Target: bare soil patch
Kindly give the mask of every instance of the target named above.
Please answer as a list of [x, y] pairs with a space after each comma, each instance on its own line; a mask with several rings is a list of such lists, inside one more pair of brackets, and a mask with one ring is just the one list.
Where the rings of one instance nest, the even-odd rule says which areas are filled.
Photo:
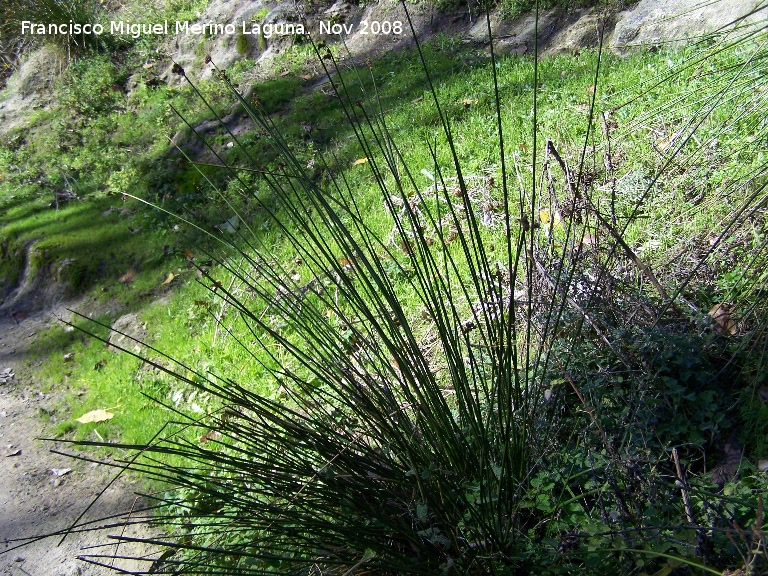
[[[44, 418], [57, 406], [64, 391], [55, 389], [47, 393], [41, 391], [30, 356], [38, 335], [67, 312], [64, 305], [31, 314], [19, 321], [8, 315], [0, 319], [0, 370], [4, 375], [0, 380], [0, 518], [0, 575], [62, 576], [114, 574], [111, 569], [90, 564], [78, 559], [80, 555], [104, 554], [103, 563], [127, 570], [147, 569], [149, 565], [137, 566], [135, 562], [115, 559], [114, 556], [141, 555], [143, 550], [123, 544], [118, 546], [107, 537], [114, 534], [149, 537], [149, 530], [146, 526], [123, 528], [108, 527], [88, 532], [78, 531], [69, 535], [61, 543], [61, 536], [34, 539], [39, 536], [60, 533], [71, 527], [116, 474], [113, 468], [51, 453], [54, 443], [38, 439], [51, 434]], [[99, 498], [79, 523], [92, 522], [88, 528], [109, 525], [126, 519], [126, 512], [142, 507], [135, 494], [139, 487], [138, 480], [125, 477], [118, 480]]]

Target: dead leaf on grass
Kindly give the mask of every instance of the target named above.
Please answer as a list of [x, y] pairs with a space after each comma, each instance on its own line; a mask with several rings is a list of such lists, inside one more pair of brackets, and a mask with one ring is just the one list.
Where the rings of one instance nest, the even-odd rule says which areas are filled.
[[539, 211], [539, 217], [542, 224], [546, 226], [562, 227], [562, 218], [556, 210], [552, 215], [549, 210], [543, 209]]
[[368, 162], [370, 160], [366, 157], [355, 160], [353, 163], [354, 166], [360, 165]]
[[222, 437], [220, 433], [216, 431], [209, 431], [201, 436], [199, 439], [200, 443], [205, 443], [207, 442]]
[[738, 326], [732, 317], [732, 313], [729, 307], [726, 303], [720, 303], [715, 305], [709, 310], [708, 315], [712, 318], [715, 323], [715, 328], [718, 333], [723, 334], [736, 335], [738, 331]]
[[71, 472], [72, 470], [68, 468], [53, 468], [55, 469], [50, 469], [50, 473], [54, 476], [59, 477], [63, 476]]
[[83, 424], [90, 423], [100, 422], [108, 420], [113, 418], [114, 414], [104, 409], [99, 409], [88, 412], [75, 420]]
[[130, 268], [128, 271], [119, 278], [119, 282], [126, 284], [132, 282], [135, 278], [137, 273], [134, 268]]
[[166, 285], [171, 283], [174, 279], [176, 276], [172, 273], [168, 273], [168, 274], [165, 279], [162, 283], [162, 285]]

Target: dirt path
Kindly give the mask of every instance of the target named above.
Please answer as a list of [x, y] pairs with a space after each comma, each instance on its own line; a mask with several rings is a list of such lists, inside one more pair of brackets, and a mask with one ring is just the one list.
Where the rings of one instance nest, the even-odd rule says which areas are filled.
[[[37, 313], [17, 322], [7, 315], [0, 319], [0, 574], [18, 576], [65, 576], [115, 574], [111, 570], [76, 559], [80, 554], [105, 554], [104, 564], [118, 566], [126, 570], [149, 569], [149, 564], [113, 560], [112, 555], [136, 554], [139, 550], [131, 550], [124, 544], [118, 548], [113, 544], [96, 548], [91, 547], [107, 543], [109, 534], [120, 533], [120, 528], [104, 529], [92, 532], [71, 534], [60, 544], [61, 537], [51, 537], [31, 542], [18, 548], [22, 539], [67, 529], [92, 502], [114, 473], [111, 467], [81, 461], [51, 453], [52, 444], [35, 439], [50, 434], [41, 416], [58, 404], [61, 389], [43, 395], [35, 380], [29, 352], [34, 349], [37, 334], [59, 320], [54, 315], [66, 312], [63, 306], [57, 309]], [[96, 503], [83, 520], [97, 520], [130, 510], [136, 499], [137, 484], [120, 478]], [[148, 529], [142, 526], [140, 534], [148, 537]], [[16, 375], [6, 382], [8, 370]]]

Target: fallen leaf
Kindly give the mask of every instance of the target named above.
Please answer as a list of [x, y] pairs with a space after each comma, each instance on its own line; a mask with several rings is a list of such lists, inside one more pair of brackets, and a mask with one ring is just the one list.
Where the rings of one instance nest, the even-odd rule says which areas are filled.
[[555, 227], [562, 227], [562, 218], [557, 210], [552, 214], [547, 209], [542, 209], [539, 214], [539, 217], [542, 224]]
[[299, 76], [304, 80], [310, 80], [312, 77], [312, 75], [310, 74], [303, 74]]
[[224, 222], [213, 227], [217, 230], [231, 234], [235, 233], [239, 226], [239, 216], [236, 214], [228, 219]]
[[131, 268], [128, 271], [119, 278], [119, 282], [125, 284], [129, 283], [133, 281], [137, 273], [136, 273], [135, 269]]
[[114, 414], [103, 409], [99, 409], [88, 412], [75, 420], [83, 424], [88, 423], [99, 422], [108, 420], [114, 417]]
[[182, 252], [186, 260], [191, 260], [194, 258], [194, 254], [191, 250], [187, 249], [183, 249], [183, 251]]
[[154, 67], [154, 63], [146, 63], [142, 65], [143, 70], [144, 69], [150, 69]]
[[166, 285], [172, 282], [176, 276], [172, 273], [168, 273], [168, 274], [165, 279], [162, 283], [162, 285]]
[[211, 440], [213, 440], [218, 438], [222, 435], [218, 432], [216, 431], [209, 431], [201, 436], [199, 439], [200, 443], [205, 443]]
[[354, 166], [360, 165], [368, 162], [370, 160], [366, 157], [355, 160], [353, 163]]
[[72, 352], [68, 352], [70, 353], [66, 353], [63, 357], [64, 362], [68, 362], [72, 360], [74, 357], [74, 353]]
[[476, 99], [464, 98], [459, 101], [459, 103], [467, 107], [478, 103], [478, 99]]
[[71, 472], [71, 469], [67, 468], [53, 468], [55, 469], [50, 469], [50, 473], [54, 476], [60, 477], [65, 475]]
[[727, 304], [723, 303], [720, 303], [715, 305], [709, 310], [708, 315], [712, 318], [715, 323], [715, 328], [718, 333], [723, 334], [735, 335], [739, 331], [736, 323], [732, 317], [731, 311]]
[[677, 131], [656, 140], [656, 146], [660, 148], [663, 151], [665, 151], [672, 147], [681, 136], [682, 136], [683, 132], [681, 131]]

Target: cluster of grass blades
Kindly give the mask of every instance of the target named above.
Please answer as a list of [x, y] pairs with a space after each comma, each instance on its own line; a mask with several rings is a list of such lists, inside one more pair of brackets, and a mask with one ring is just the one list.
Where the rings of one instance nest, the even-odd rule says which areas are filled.
[[[527, 161], [506, 150], [495, 60], [491, 51], [498, 159], [492, 173], [481, 178], [464, 172], [450, 123], [424, 61], [424, 77], [439, 120], [438, 137], [426, 143], [433, 162], [429, 169], [406, 163], [374, 93], [361, 91], [357, 68], [341, 66], [330, 52], [317, 51], [359, 144], [378, 195], [363, 195], [332, 153], [317, 156], [312, 170], [299, 161], [259, 102], [232, 91], [281, 160], [264, 167], [241, 146], [247, 166], [229, 166], [211, 146], [208, 150], [258, 207], [257, 216], [207, 232], [223, 246], [203, 257], [217, 260], [218, 268], [199, 267], [202, 281], [235, 312], [236, 320], [221, 325], [274, 385], [273, 395], [256, 394], [252, 383], [238, 381], [236, 365], [230, 374], [201, 373], [178, 363], [157, 348], [145, 346], [140, 358], [214, 399], [220, 408], [202, 416], [173, 409], [174, 419], [146, 446], [122, 446], [135, 454], [120, 463], [166, 485], [167, 491], [145, 495], [154, 521], [168, 532], [148, 542], [164, 553], [146, 560], [146, 574], [356, 574], [673, 573], [721, 573], [728, 567], [758, 572], [764, 560], [762, 493], [766, 483], [757, 475], [740, 490], [723, 492], [701, 472], [695, 449], [669, 441], [687, 438], [679, 418], [693, 420], [705, 432], [728, 428], [717, 416], [691, 410], [762, 374], [765, 308], [753, 283], [728, 308], [742, 311], [738, 329], [719, 316], [709, 321], [696, 297], [701, 267], [745, 248], [739, 239], [750, 225], [762, 239], [767, 165], [759, 150], [767, 138], [763, 31], [745, 30], [703, 46], [676, 70], [711, 75], [710, 94], [680, 92], [675, 137], [637, 191], [630, 196], [613, 170], [622, 146], [631, 146], [638, 129], [617, 136], [613, 123], [622, 108], [598, 114], [597, 89], [593, 89], [584, 140], [573, 162], [537, 130], [538, 90], [532, 90], [533, 136]], [[722, 153], [722, 164], [733, 154], [751, 167], [728, 185], [703, 191], [708, 203], [729, 197], [730, 206], [712, 213], [719, 230], [692, 267], [661, 277], [629, 238], [667, 176], [695, 163], [709, 144], [727, 138], [736, 123], [755, 135], [751, 145]], [[260, 241], [259, 226], [277, 227], [296, 253], [289, 262]], [[764, 241], [749, 245], [750, 269], [764, 259]], [[718, 112], [734, 97], [744, 102], [735, 116]], [[115, 562], [114, 554], [91, 554], [85, 559], [106, 566]], [[258, 174], [261, 192], [242, 177], [245, 173]], [[702, 438], [697, 449], [710, 450], [716, 434]], [[533, 50], [534, 87], [538, 87], [538, 53]], [[387, 219], [372, 218], [383, 202]]]

